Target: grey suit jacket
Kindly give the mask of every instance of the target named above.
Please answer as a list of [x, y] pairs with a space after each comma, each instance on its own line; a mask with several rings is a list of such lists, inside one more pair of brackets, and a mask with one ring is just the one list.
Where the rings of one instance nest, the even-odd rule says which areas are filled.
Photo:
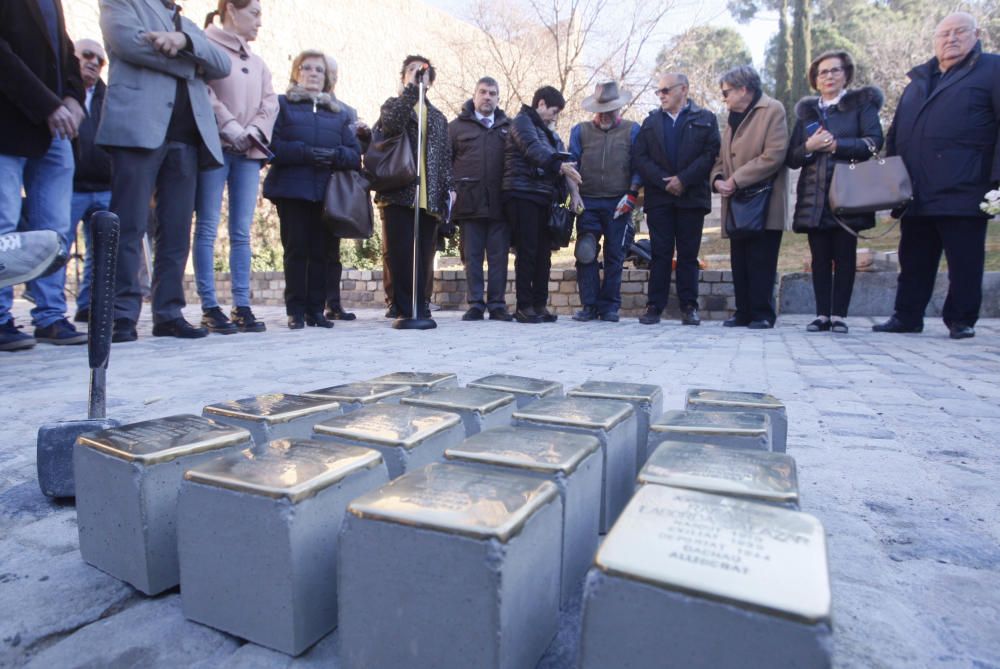
[[160, 0], [100, 0], [100, 23], [110, 62], [107, 93], [96, 141], [102, 146], [155, 149], [164, 143], [173, 108], [177, 82], [187, 86], [195, 121], [205, 146], [217, 163], [222, 164], [223, 156], [216, 122], [205, 79], [222, 79], [229, 75], [231, 64], [227, 55], [211, 43], [192, 21], [182, 17], [182, 30], [190, 40], [193, 49], [170, 58], [155, 50], [144, 36], [149, 31], [175, 31], [170, 13]]

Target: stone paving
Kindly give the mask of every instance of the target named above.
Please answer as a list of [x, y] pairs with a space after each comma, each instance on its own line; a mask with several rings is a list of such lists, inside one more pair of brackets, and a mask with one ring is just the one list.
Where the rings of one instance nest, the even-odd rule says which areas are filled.
[[[299, 391], [400, 370], [455, 371], [462, 383], [492, 372], [509, 372], [560, 380], [568, 387], [592, 378], [661, 384], [667, 409], [682, 408], [685, 389], [695, 386], [767, 391], [786, 401], [789, 419], [788, 453], [798, 460], [803, 510], [820, 517], [828, 533], [834, 599], [836, 667], [1000, 667], [1000, 319], [980, 322], [976, 339], [952, 342], [940, 322], [929, 320], [923, 335], [877, 335], [870, 332], [871, 318], [853, 318], [851, 335], [805, 334], [806, 317], [783, 317], [774, 331], [724, 330], [717, 322], [690, 329], [672, 322], [646, 327], [629, 318], [618, 324], [574, 322], [564, 317], [553, 325], [460, 322], [460, 312], [438, 312], [439, 329], [427, 332], [395, 332], [376, 310], [359, 311], [359, 320], [327, 330], [288, 331], [279, 308], [261, 307], [257, 313], [270, 323], [266, 335], [213, 336], [196, 342], [151, 338], [147, 311], [138, 343], [114, 346], [109, 374], [109, 414], [125, 422], [183, 412], [199, 413], [205, 403], [274, 391]], [[0, 667], [232, 667], [339, 666], [336, 632], [296, 660], [184, 620], [177, 591], [149, 599], [80, 560], [73, 505], [49, 501], [39, 493], [35, 471], [35, 430], [45, 422], [85, 417], [88, 373], [85, 348], [38, 345], [33, 351], [0, 354], [5, 389], [0, 416]], [[573, 667], [578, 616], [570, 614], [541, 667]], [[17, 302], [14, 314], [28, 323], [26, 302]]]

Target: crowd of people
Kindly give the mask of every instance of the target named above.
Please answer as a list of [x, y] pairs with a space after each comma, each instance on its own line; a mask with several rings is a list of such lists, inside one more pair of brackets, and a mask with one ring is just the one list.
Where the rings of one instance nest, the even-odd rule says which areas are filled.
[[[950, 285], [942, 316], [952, 338], [971, 338], [980, 311], [987, 218], [978, 205], [1000, 178], [1000, 57], [983, 52], [975, 19], [966, 13], [949, 14], [934, 30], [932, 59], [914, 68], [885, 136], [879, 119], [884, 94], [873, 86], [853, 88], [855, 62], [847, 51], [828, 51], [814, 58], [807, 75], [816, 94], [798, 102], [791, 125], [782, 104], [764, 93], [753, 67], [739, 66], [720, 76], [720, 93], [728, 112], [720, 131], [716, 115], [690, 100], [684, 72], [662, 73], [656, 91], [660, 105], [639, 124], [621, 117], [632, 98], [617, 82], [603, 82], [580, 104], [593, 117], [572, 127], [565, 146], [555, 125], [567, 102], [555, 87], [543, 86], [513, 116], [499, 108], [500, 88], [494, 77], [482, 76], [457, 118], [450, 121], [430, 100], [437, 73], [429, 58], [412, 54], [402, 62], [396, 95], [386, 100], [372, 129], [336, 95], [337, 63], [318, 49], [298, 53], [282, 95], [273, 90], [271, 71], [250, 46], [261, 25], [261, 0], [221, 0], [202, 28], [183, 16], [174, 1], [100, 0], [102, 40], [69, 41], [59, 0], [11, 0], [0, 7], [0, 56], [8, 74], [0, 86], [0, 287], [0, 350], [28, 349], [38, 341], [76, 345], [88, 340], [67, 318], [64, 269], [37, 276], [57, 255], [51, 236], [23, 233], [54, 230], [64, 253], [94, 211], [111, 210], [121, 224], [115, 283], [113, 342], [134, 341], [143, 298], [144, 238], [152, 238], [151, 304], [154, 336], [189, 338], [266, 330], [250, 306], [250, 236], [263, 168], [263, 195], [277, 206], [284, 257], [287, 324], [292, 330], [355, 319], [340, 303], [340, 240], [323, 221], [324, 196], [334, 170], [360, 170], [373, 138], [406, 137], [419, 177], [406, 185], [374, 192], [381, 215], [387, 316], [429, 320], [433, 259], [439, 235], [457, 225], [468, 288], [465, 321], [496, 320], [535, 324], [558, 319], [548, 308], [554, 207], [565, 205], [577, 215], [575, 253], [581, 308], [573, 317], [576, 321], [620, 321], [622, 266], [635, 208], [642, 204], [653, 250], [643, 325], [661, 322], [674, 272], [682, 324], [699, 326], [698, 253], [713, 192], [721, 196], [722, 235], [750, 201], [758, 203], [759, 229], [730, 236], [736, 311], [722, 325], [764, 330], [775, 325], [774, 286], [784, 230], [808, 235], [817, 315], [807, 330], [847, 333], [858, 233], [875, 226], [874, 212], [839, 216], [829, 204], [834, 165], [876, 159], [881, 149], [903, 158], [915, 193], [901, 215], [900, 270], [894, 314], [878, 332], [921, 332], [942, 251], [947, 255]], [[215, 289], [214, 256], [224, 192], [228, 194], [229, 263], [232, 282], [231, 310], [226, 315]], [[12, 282], [31, 277], [33, 336], [21, 331], [11, 316]], [[185, 320], [183, 277], [191, 251], [202, 315], [199, 325]], [[74, 321], [89, 317], [90, 248]], [[514, 248], [516, 303], [511, 314], [505, 300], [508, 253]], [[800, 169], [792, 216], [787, 202], [789, 169]]]

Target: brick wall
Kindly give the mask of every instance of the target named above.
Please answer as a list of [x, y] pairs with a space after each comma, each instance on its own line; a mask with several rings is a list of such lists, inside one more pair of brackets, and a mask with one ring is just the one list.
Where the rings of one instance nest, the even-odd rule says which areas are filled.
[[[706, 319], [725, 319], [735, 310], [731, 272], [727, 270], [706, 270], [701, 272], [699, 288], [702, 317]], [[342, 278], [342, 303], [349, 308], [380, 307], [384, 304], [382, 291], [381, 270], [363, 270], [345, 269]], [[553, 269], [549, 275], [550, 308], [560, 314], [571, 314], [580, 308], [575, 269]], [[445, 309], [463, 310], [467, 307], [465, 296], [465, 271], [446, 269], [435, 271], [433, 302]], [[621, 315], [634, 317], [643, 313], [646, 303], [647, 270], [627, 270], [623, 271]], [[254, 304], [271, 305], [283, 305], [284, 280], [282, 272], [254, 272], [251, 279], [251, 295]], [[221, 303], [226, 304], [231, 293], [229, 274], [220, 272], [216, 276], [216, 290]], [[198, 304], [193, 276], [188, 275], [185, 280], [185, 288], [189, 304]], [[672, 279], [669, 316], [678, 318], [675, 285]], [[507, 303], [512, 310], [514, 303], [514, 283], [511, 271], [507, 289]]]

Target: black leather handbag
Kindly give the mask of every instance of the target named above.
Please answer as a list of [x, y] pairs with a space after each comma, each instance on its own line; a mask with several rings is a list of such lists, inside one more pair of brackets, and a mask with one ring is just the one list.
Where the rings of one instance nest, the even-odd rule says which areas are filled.
[[729, 199], [727, 218], [725, 224], [727, 236], [732, 239], [744, 239], [761, 234], [765, 229], [771, 194], [773, 189], [773, 182], [768, 181], [737, 189]]
[[332, 173], [327, 185], [324, 198], [323, 217], [329, 226], [333, 235], [345, 239], [366, 239], [372, 237], [374, 221], [373, 209], [366, 179], [355, 170], [337, 170]]
[[575, 222], [576, 216], [568, 207], [561, 203], [553, 203], [551, 209], [551, 214], [549, 222], [551, 245], [553, 251], [568, 246], [571, 238]]
[[372, 140], [367, 151], [363, 155], [363, 170], [369, 182], [369, 188], [377, 192], [398, 190], [407, 187], [415, 182], [417, 175], [416, 165], [410, 141], [406, 132], [388, 137], [384, 136], [381, 125], [377, 123], [372, 132]]

